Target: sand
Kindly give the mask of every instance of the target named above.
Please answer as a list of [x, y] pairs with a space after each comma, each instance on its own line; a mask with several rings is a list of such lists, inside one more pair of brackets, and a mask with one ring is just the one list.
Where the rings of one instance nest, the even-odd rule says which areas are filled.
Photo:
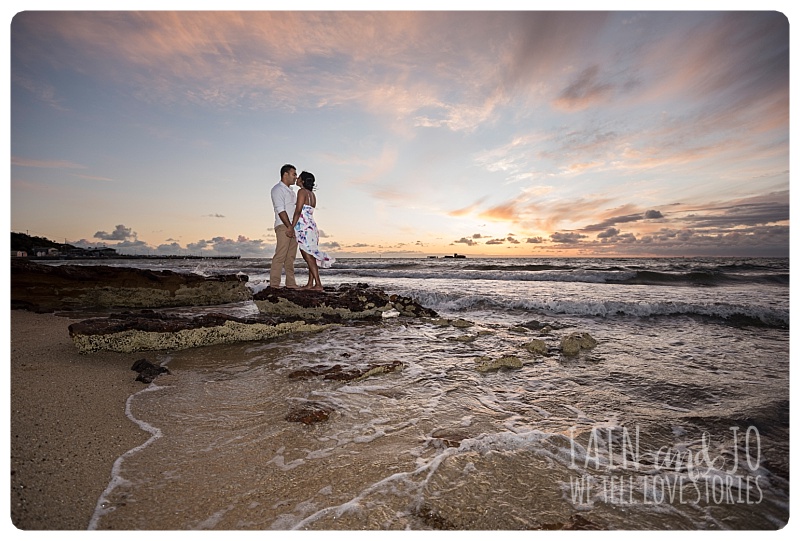
[[86, 530], [99, 497], [110, 481], [113, 462], [124, 452], [145, 442], [149, 436], [125, 416], [125, 405], [128, 397], [146, 386], [135, 380], [137, 374], [130, 369], [136, 359], [144, 357], [141, 353], [124, 354], [108, 352], [80, 355], [68, 335], [68, 327], [74, 320], [56, 315], [12, 310], [10, 320], [10, 412], [11, 488], [10, 501], [12, 526], [24, 530]]

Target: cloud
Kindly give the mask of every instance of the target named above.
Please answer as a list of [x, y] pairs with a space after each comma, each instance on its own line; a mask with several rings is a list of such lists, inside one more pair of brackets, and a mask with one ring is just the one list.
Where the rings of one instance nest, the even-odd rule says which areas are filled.
[[92, 237], [108, 241], [126, 241], [127, 239], [136, 238], [137, 234], [131, 230], [132, 229], [125, 226], [121, 224], [116, 226], [114, 231], [110, 233], [103, 231], [97, 231]]
[[333, 241], [332, 242], [328, 242], [322, 243], [319, 244], [320, 247], [326, 250], [337, 250], [341, 249], [341, 245], [337, 242]]
[[554, 102], [554, 106], [569, 111], [575, 111], [584, 109], [601, 101], [605, 101], [613, 91], [613, 87], [610, 83], [601, 81], [598, 76], [600, 68], [596, 65], [592, 65], [583, 70], [560, 94]]
[[565, 244], [574, 244], [580, 242], [580, 239], [586, 238], [586, 235], [578, 234], [580, 233], [570, 232], [565, 233], [559, 232], [555, 232], [550, 235], [550, 237], [553, 242]]
[[461, 243], [465, 244], [469, 246], [474, 246], [478, 244], [478, 243], [471, 239], [465, 238], [463, 237], [460, 239], [452, 242], [456, 244]]
[[497, 221], [515, 221], [519, 215], [519, 210], [515, 200], [508, 201], [509, 202], [492, 207], [480, 213], [479, 217]]
[[607, 239], [619, 235], [620, 231], [617, 229], [612, 227], [603, 232], [598, 234], [596, 238]]
[[490, 239], [492, 240], [489, 240], [484, 244], [489, 245], [499, 245], [504, 243], [505, 239]]
[[36, 81], [29, 77], [18, 74], [12, 74], [12, 82], [17, 85], [25, 89], [39, 101], [58, 111], [68, 111], [63, 105], [63, 99], [57, 96], [57, 90], [49, 83]]
[[508, 236], [506, 240], [513, 244], [518, 244], [521, 242], [512, 236]]
[[226, 216], [218, 213], [212, 213], [214, 214], [209, 214], [203, 215], [203, 217], [220, 218], [226, 218]]
[[176, 242], [170, 242], [172, 243], [157, 245], [156, 250], [159, 254], [168, 255], [177, 255], [183, 251], [182, 247]]
[[130, 250], [137, 250], [148, 249], [149, 247], [146, 242], [137, 240], [132, 241], [126, 240], [113, 245], [115, 249]]
[[471, 214], [476, 211], [485, 200], [488, 199], [488, 196], [483, 196], [474, 203], [466, 207], [448, 212], [448, 216], [454, 217], [458, 217], [465, 216]]
[[661, 212], [656, 210], [647, 210], [646, 212], [633, 214], [612, 216], [599, 223], [590, 225], [580, 229], [587, 232], [607, 230], [610, 227], [618, 224], [635, 222], [650, 219], [660, 219], [664, 217]]
[[529, 243], [540, 244], [544, 242], [544, 239], [541, 237], [530, 237], [526, 239], [526, 243]]
[[269, 255], [274, 251], [274, 247], [271, 243], [267, 243], [262, 239], [251, 239], [243, 235], [238, 235], [236, 239], [232, 239], [224, 236], [218, 236], [207, 239], [199, 239], [198, 241], [187, 244], [186, 250], [194, 254], [200, 254], [214, 256], [221, 256], [238, 255], [248, 257], [263, 257]]
[[731, 227], [753, 225], [765, 225], [789, 221], [790, 216], [789, 201], [789, 191], [768, 194], [712, 205], [699, 210], [698, 214], [691, 213], [682, 219], [699, 228], [718, 227]]

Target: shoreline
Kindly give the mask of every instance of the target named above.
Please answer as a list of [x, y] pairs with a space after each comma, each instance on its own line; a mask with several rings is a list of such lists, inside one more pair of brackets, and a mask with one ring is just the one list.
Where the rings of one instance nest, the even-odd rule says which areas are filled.
[[67, 329], [74, 319], [52, 314], [40, 314], [19, 310], [10, 310], [10, 420], [11, 482], [10, 505], [11, 526], [21, 530], [87, 530], [98, 500], [110, 482], [113, 463], [120, 455], [148, 440], [150, 436], [125, 416], [125, 404], [129, 396], [145, 388], [144, 384], [135, 380], [137, 374], [130, 369], [135, 360], [147, 356], [140, 352], [127, 354], [104, 352], [82, 356], [73, 344]]

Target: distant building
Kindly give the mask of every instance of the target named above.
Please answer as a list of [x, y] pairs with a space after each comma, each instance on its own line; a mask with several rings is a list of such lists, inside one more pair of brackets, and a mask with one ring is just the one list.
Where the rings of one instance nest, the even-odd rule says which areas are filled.
[[18, 250], [16, 251], [12, 250], [11, 253], [11, 257], [28, 257], [28, 256], [27, 252]]
[[33, 247], [33, 256], [38, 257], [59, 256], [59, 249], [52, 247]]

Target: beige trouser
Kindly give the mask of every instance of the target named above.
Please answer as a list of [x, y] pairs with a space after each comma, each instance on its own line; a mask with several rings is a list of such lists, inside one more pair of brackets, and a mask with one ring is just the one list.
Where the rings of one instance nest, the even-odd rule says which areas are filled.
[[286, 236], [287, 226], [282, 224], [275, 227], [275, 232], [277, 240], [277, 246], [271, 262], [270, 271], [270, 287], [280, 287], [281, 277], [282, 270], [286, 272], [286, 286], [296, 286], [294, 270], [294, 262], [297, 252], [298, 244], [295, 238]]

